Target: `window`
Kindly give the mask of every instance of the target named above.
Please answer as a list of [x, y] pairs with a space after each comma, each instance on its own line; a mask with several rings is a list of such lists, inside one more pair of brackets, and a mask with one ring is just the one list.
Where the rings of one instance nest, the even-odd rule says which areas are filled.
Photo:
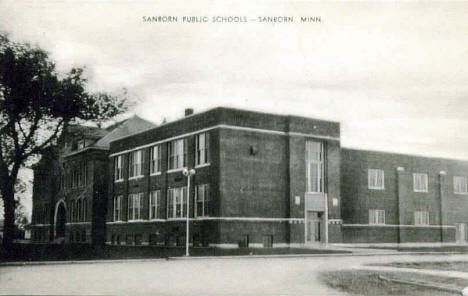
[[168, 158], [169, 170], [178, 169], [185, 167], [187, 162], [187, 147], [186, 142], [183, 138], [179, 140], [175, 140], [169, 143], [168, 144]]
[[86, 221], [87, 209], [87, 202], [86, 198], [83, 198], [82, 203], [82, 217], [81, 221]]
[[208, 164], [209, 162], [209, 133], [201, 133], [203, 134], [198, 134], [195, 139], [196, 141], [196, 165]]
[[76, 217], [76, 221], [81, 221], [82, 207], [82, 203], [81, 199], [78, 199], [77, 202]]
[[185, 217], [186, 199], [186, 193], [187, 195], [186, 187], [182, 187], [178, 188], [174, 188], [168, 189], [168, 202], [167, 217], [170, 218], [181, 218]]
[[369, 224], [374, 225], [381, 225], [385, 224], [385, 212], [384, 210], [380, 210], [372, 209], [370, 210], [369, 211]]
[[414, 173], [413, 176], [413, 184], [414, 192], [428, 192], [428, 175], [423, 173]]
[[128, 219], [129, 221], [133, 220], [137, 220], [141, 219], [141, 211], [143, 199], [142, 197], [143, 193], [140, 193], [136, 194], [129, 194], [128, 197]]
[[114, 179], [115, 181], [119, 181], [123, 179], [123, 169], [122, 171], [123, 163], [122, 165], [123, 156], [121, 155], [114, 158]]
[[114, 211], [113, 220], [116, 221], [121, 221], [121, 210], [122, 196], [119, 195], [114, 197], [114, 208], [113, 206]]
[[318, 142], [310, 141], [306, 141], [306, 168], [307, 192], [323, 192], [323, 147], [322, 143]]
[[76, 207], [76, 203], [75, 200], [71, 200], [71, 202], [70, 209], [71, 207], [70, 214], [70, 218], [71, 222], [74, 222], [75, 220]]
[[159, 145], [151, 148], [150, 153], [150, 174], [153, 174], [161, 172], [161, 150]]
[[209, 184], [205, 184], [201, 185], [197, 185], [195, 188], [195, 197], [196, 203], [195, 212], [195, 216], [199, 217], [210, 216], [209, 205], [210, 205]]
[[384, 171], [379, 169], [369, 169], [368, 172], [368, 188], [370, 189], [383, 190], [384, 188]]
[[149, 202], [149, 219], [155, 219], [159, 218], [160, 197], [160, 191], [152, 191], [151, 193], [150, 191]]
[[78, 183], [80, 187], [83, 186], [85, 186], [87, 182], [87, 163], [85, 162], [81, 162], [79, 165], [79, 174]]
[[141, 176], [142, 174], [142, 152], [143, 151], [139, 150], [137, 151], [131, 152], [129, 156], [129, 178]]
[[467, 178], [463, 176], [454, 176], [454, 180], [453, 178], [454, 184], [454, 193], [457, 194], [468, 194], [467, 182]]
[[417, 225], [429, 225], [429, 212], [425, 211], [415, 211], [414, 214], [414, 224]]

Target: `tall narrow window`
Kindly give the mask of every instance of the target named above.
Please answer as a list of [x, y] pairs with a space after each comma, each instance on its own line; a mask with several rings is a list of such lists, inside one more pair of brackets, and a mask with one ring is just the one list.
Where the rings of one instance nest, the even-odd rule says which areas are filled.
[[120, 155], [114, 158], [114, 179], [115, 181], [119, 181], [123, 179], [123, 172], [122, 168], [123, 164], [122, 163], [123, 157], [124, 156]]
[[149, 219], [155, 219], [159, 218], [160, 197], [160, 191], [158, 190], [159, 191], [154, 191], [150, 192], [149, 201]]
[[196, 165], [200, 165], [209, 163], [209, 133], [203, 133], [196, 135], [195, 139], [196, 141]]
[[121, 221], [121, 210], [122, 196], [118, 195], [120, 196], [114, 196], [114, 215], [113, 220], [116, 221]]
[[463, 176], [455, 176], [453, 177], [454, 185], [454, 193], [457, 194], [468, 194], [467, 185], [467, 178]]
[[170, 218], [181, 218], [185, 217], [186, 213], [186, 193], [187, 195], [186, 187], [182, 187], [178, 188], [174, 188], [168, 189], [168, 202], [167, 217]]
[[425, 211], [415, 211], [414, 214], [414, 224], [417, 225], [429, 225], [429, 212]]
[[413, 184], [414, 192], [428, 192], [428, 175], [423, 173], [414, 173], [413, 176]]
[[179, 169], [185, 167], [187, 163], [187, 148], [186, 141], [183, 139], [179, 139], [168, 143], [168, 156], [169, 170], [175, 169]]
[[161, 146], [158, 145], [151, 148], [150, 153], [150, 174], [155, 174], [161, 172]]
[[75, 222], [75, 200], [73, 199], [70, 203], [70, 220], [71, 222]]
[[143, 199], [142, 198], [142, 193], [137, 193], [139, 194], [129, 194], [128, 199], [128, 219], [129, 221], [133, 220], [137, 220], [141, 219], [141, 212]]
[[368, 172], [368, 188], [370, 189], [383, 190], [384, 188], [384, 171], [379, 169], [369, 169]]
[[85, 198], [83, 198], [82, 203], [82, 220], [83, 222], [86, 221], [87, 209], [87, 199]]
[[324, 192], [323, 189], [323, 147], [322, 143], [313, 141], [306, 141], [306, 178], [307, 192]]
[[82, 209], [82, 200], [80, 199], [77, 200], [76, 220], [77, 221], [81, 221]]
[[374, 225], [381, 225], [385, 224], [385, 210], [381, 210], [371, 209], [369, 211], [369, 224]]
[[139, 150], [137, 151], [131, 152], [129, 156], [129, 178], [141, 176], [142, 174], [142, 152], [143, 151]]
[[195, 197], [196, 203], [195, 214], [197, 217], [201, 217], [210, 216], [210, 210], [209, 212], [210, 205], [209, 184], [203, 184], [195, 187]]

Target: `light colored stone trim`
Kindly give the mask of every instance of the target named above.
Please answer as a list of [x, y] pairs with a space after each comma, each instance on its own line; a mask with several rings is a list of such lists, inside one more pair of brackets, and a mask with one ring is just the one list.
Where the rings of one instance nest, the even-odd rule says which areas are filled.
[[48, 227], [52, 224], [34, 224], [32, 225], [30, 226], [32, 227]]
[[[232, 221], [255, 222], [288, 222], [293, 223], [291, 222], [303, 223], [305, 218], [279, 218], [257, 217], [198, 217], [196, 218], [190, 218], [189, 221]], [[163, 219], [145, 220], [123, 221], [114, 221], [106, 222], [106, 224], [127, 224], [140, 223], [167, 222], [186, 221], [186, 218], [172, 218], [168, 219]]]
[[76, 225], [90, 225], [93, 223], [89, 222], [69, 222], [65, 224], [71, 226]]

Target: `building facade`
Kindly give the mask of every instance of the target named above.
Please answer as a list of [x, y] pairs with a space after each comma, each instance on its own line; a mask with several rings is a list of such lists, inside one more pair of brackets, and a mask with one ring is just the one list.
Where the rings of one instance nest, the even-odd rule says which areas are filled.
[[[302, 246], [326, 243], [433, 242], [466, 241], [466, 226], [468, 222], [468, 199], [467, 190], [468, 162], [346, 149], [340, 146], [340, 123], [300, 117], [268, 114], [225, 108], [217, 108], [198, 114], [190, 114], [179, 120], [148, 129], [134, 129], [124, 134], [115, 135], [107, 140], [108, 146], [94, 155], [93, 172], [100, 180], [93, 179], [92, 193], [99, 191], [99, 197], [90, 197], [88, 221], [74, 221], [73, 214], [65, 215], [65, 222], [57, 218], [61, 215], [60, 200], [64, 208], [75, 208], [73, 200], [53, 191], [35, 200], [34, 211], [42, 209], [38, 204], [47, 203], [50, 212], [44, 219], [35, 223], [39, 230], [41, 223], [49, 227], [48, 242], [57, 238], [57, 227], [67, 242], [77, 242], [75, 229], [89, 223], [90, 238], [79, 242], [104, 242], [117, 245], [159, 245], [170, 246], [185, 245], [187, 207], [190, 227], [189, 243], [196, 246], [239, 247], [269, 247]], [[77, 153], [66, 156], [72, 162], [77, 164], [84, 155]], [[184, 169], [193, 169], [195, 174], [189, 178], [183, 174]], [[42, 178], [49, 179], [37, 173], [37, 183]], [[71, 192], [70, 196], [82, 196], [77, 192]], [[38, 184], [38, 191], [45, 190]]]

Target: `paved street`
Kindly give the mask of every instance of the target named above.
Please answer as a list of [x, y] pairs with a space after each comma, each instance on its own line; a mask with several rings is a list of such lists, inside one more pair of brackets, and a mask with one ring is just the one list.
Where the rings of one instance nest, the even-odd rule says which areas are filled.
[[0, 266], [0, 294], [47, 294], [88, 295], [92, 294], [121, 295], [280, 295], [344, 295], [321, 284], [317, 276], [319, 271], [355, 268], [368, 263], [385, 263], [393, 261], [416, 261], [467, 260], [467, 255], [400, 255], [388, 256], [378, 255], [376, 256], [350, 256], [271, 258], [257, 258], [166, 260], [132, 261], [113, 263], [60, 264], [25, 266]]

